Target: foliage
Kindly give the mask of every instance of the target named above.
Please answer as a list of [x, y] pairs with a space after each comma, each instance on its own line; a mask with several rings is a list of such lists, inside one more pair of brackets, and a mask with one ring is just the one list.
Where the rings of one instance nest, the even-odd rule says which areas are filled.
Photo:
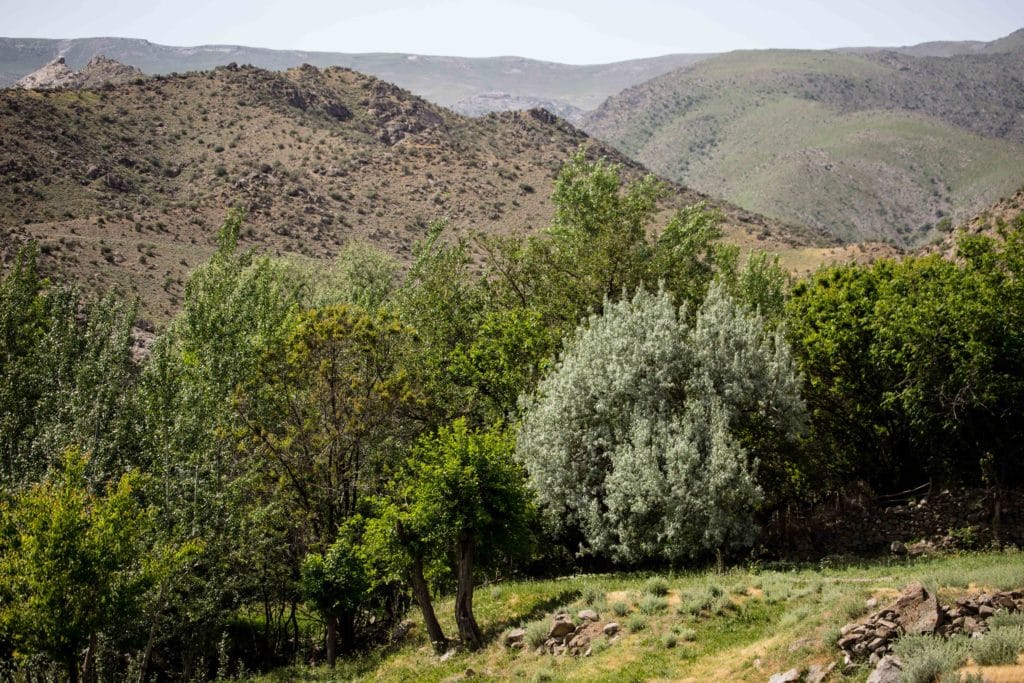
[[983, 666], [1009, 664], [1016, 663], [1019, 655], [1024, 651], [1024, 627], [1018, 625], [994, 627], [982, 637], [971, 642], [971, 655], [976, 663]]
[[900, 262], [882, 261], [870, 266], [840, 266], [822, 270], [810, 280], [795, 287], [788, 307], [789, 325], [797, 355], [807, 380], [806, 395], [811, 411], [818, 462], [833, 479], [855, 475], [884, 490], [918, 485], [921, 473], [941, 481], [980, 481], [979, 458], [991, 453], [998, 480], [1010, 481], [1020, 477], [1020, 444], [1011, 425], [1018, 422], [1024, 386], [1024, 369], [1019, 365], [1024, 342], [1019, 323], [1024, 320], [1020, 284], [1024, 246], [1019, 227], [1000, 238], [974, 237], [961, 242], [959, 263], [932, 256], [906, 258]]
[[77, 680], [78, 654], [98, 632], [117, 633], [136, 618], [140, 600], [149, 580], [143, 566], [144, 540], [152, 521], [152, 514], [138, 502], [139, 474], [126, 474], [108, 486], [102, 495], [90, 492], [85, 474], [87, 458], [76, 450], [68, 450], [59, 470], [16, 496], [9, 504], [0, 507], [0, 633], [8, 634], [21, 656], [42, 652], [65, 665], [70, 679]]
[[39, 276], [36, 263], [38, 249], [31, 245], [20, 250], [9, 272], [0, 279], [0, 483], [17, 487], [38, 481], [49, 468], [58, 465], [60, 452], [75, 445], [91, 452], [87, 475], [98, 486], [116, 476], [123, 466], [135, 458], [130, 447], [136, 436], [131, 389], [135, 374], [130, 355], [135, 308], [134, 302], [112, 294], [96, 301], [84, 301], [75, 288], [54, 285]]
[[967, 640], [961, 636], [946, 639], [936, 636], [911, 635], [899, 639], [894, 646], [894, 653], [903, 660], [902, 679], [911, 683], [930, 683], [945, 673], [955, 670], [966, 662], [970, 649]]
[[578, 530], [585, 540], [584, 550], [628, 561], [658, 556], [674, 560], [712, 550], [742, 547], [752, 541], [752, 514], [763, 493], [754, 476], [760, 459], [770, 464], [766, 481], [782, 481], [789, 462], [772, 448], [795, 435], [801, 426], [802, 405], [792, 361], [780, 335], [768, 335], [759, 317], [740, 306], [717, 284], [691, 320], [685, 307], [677, 312], [667, 293], [638, 290], [632, 300], [606, 304], [604, 314], [580, 328], [552, 373], [540, 383], [537, 394], [527, 404], [516, 451], [530, 472], [530, 482], [553, 527], [563, 532]]

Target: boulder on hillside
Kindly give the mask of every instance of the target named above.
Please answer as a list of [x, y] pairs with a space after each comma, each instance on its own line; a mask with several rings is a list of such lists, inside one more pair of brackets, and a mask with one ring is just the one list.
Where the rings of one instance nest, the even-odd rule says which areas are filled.
[[902, 590], [893, 608], [897, 613], [898, 617], [897, 621], [905, 634], [933, 634], [942, 623], [944, 614], [940, 607], [936, 596], [929, 593], [920, 582], [913, 582]]

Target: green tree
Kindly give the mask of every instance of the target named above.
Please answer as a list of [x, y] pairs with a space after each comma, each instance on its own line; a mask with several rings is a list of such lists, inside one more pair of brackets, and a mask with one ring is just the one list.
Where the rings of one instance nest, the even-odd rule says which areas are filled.
[[90, 646], [83, 666], [86, 676], [90, 668], [98, 633], [114, 632], [132, 622], [148, 580], [143, 564], [145, 535], [152, 523], [152, 514], [135, 499], [140, 477], [129, 473], [107, 487], [102, 495], [90, 492], [85, 473], [87, 459], [75, 450], [68, 451], [60, 469], [0, 507], [0, 615], [0, 632], [6, 632], [21, 653], [44, 653], [65, 666], [69, 681], [79, 680], [78, 655], [86, 645]]
[[473, 430], [461, 418], [420, 440], [406, 466], [399, 502], [405, 509], [403, 534], [414, 539], [413, 556], [429, 547], [454, 556], [456, 579], [455, 617], [461, 641], [469, 649], [477, 649], [483, 645], [483, 636], [473, 613], [474, 571], [501, 556], [520, 557], [530, 551], [529, 523], [531, 508], [523, 471], [513, 458], [514, 440], [510, 434], [501, 429]]
[[134, 302], [112, 294], [97, 300], [85, 300], [75, 288], [55, 285], [40, 277], [36, 265], [37, 248], [33, 244], [19, 251], [11, 270], [0, 279], [0, 470], [0, 483], [15, 487], [39, 480], [49, 467], [56, 465], [56, 455], [75, 445], [91, 451], [88, 476], [97, 486], [115, 476], [135, 458], [134, 446], [137, 436], [133, 400], [136, 371], [131, 359], [132, 329], [136, 310]]

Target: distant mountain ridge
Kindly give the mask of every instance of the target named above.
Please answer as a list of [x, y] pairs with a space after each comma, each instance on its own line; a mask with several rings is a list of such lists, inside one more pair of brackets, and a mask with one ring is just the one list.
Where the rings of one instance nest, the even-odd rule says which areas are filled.
[[0, 87], [5, 87], [59, 57], [63, 57], [71, 68], [80, 68], [98, 54], [138, 68], [146, 74], [168, 74], [211, 69], [231, 63], [248, 64], [271, 70], [283, 70], [306, 64], [320, 67], [337, 66], [348, 68], [391, 82], [433, 102], [460, 112], [459, 103], [487, 93], [502, 93], [514, 98], [531, 98], [583, 110], [595, 109], [603, 100], [627, 87], [704, 59], [707, 55], [681, 54], [596, 65], [571, 65], [514, 57], [469, 58], [392, 53], [370, 53], [360, 54], [255, 48], [243, 46], [211, 45], [188, 47], [164, 46], [140, 39], [118, 38], [46, 39], [0, 38]]

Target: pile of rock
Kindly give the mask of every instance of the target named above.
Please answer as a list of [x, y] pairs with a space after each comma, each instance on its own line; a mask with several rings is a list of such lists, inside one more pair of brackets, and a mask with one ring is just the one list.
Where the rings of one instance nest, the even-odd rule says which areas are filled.
[[[578, 624], [574, 622], [568, 614], [562, 613], [555, 615], [543, 644], [538, 648], [538, 652], [546, 652], [553, 655], [587, 656], [591, 655], [591, 641], [602, 634], [610, 639], [614, 639], [620, 631], [619, 623], [611, 622], [603, 625], [599, 624], [599, 616], [597, 612], [587, 609], [579, 612], [577, 616]], [[505, 637], [505, 645], [513, 649], [525, 649], [526, 629], [518, 628], [509, 632]]]
[[861, 622], [848, 624], [841, 629], [838, 645], [843, 650], [846, 665], [865, 660], [875, 667], [891, 652], [893, 643], [904, 634], [922, 634], [948, 637], [958, 633], [976, 637], [988, 631], [987, 620], [998, 611], [1024, 611], [1024, 591], [985, 593], [959, 598], [953, 606], [940, 606], [935, 595], [930, 593], [917, 581], [903, 589], [893, 604], [873, 614]]

